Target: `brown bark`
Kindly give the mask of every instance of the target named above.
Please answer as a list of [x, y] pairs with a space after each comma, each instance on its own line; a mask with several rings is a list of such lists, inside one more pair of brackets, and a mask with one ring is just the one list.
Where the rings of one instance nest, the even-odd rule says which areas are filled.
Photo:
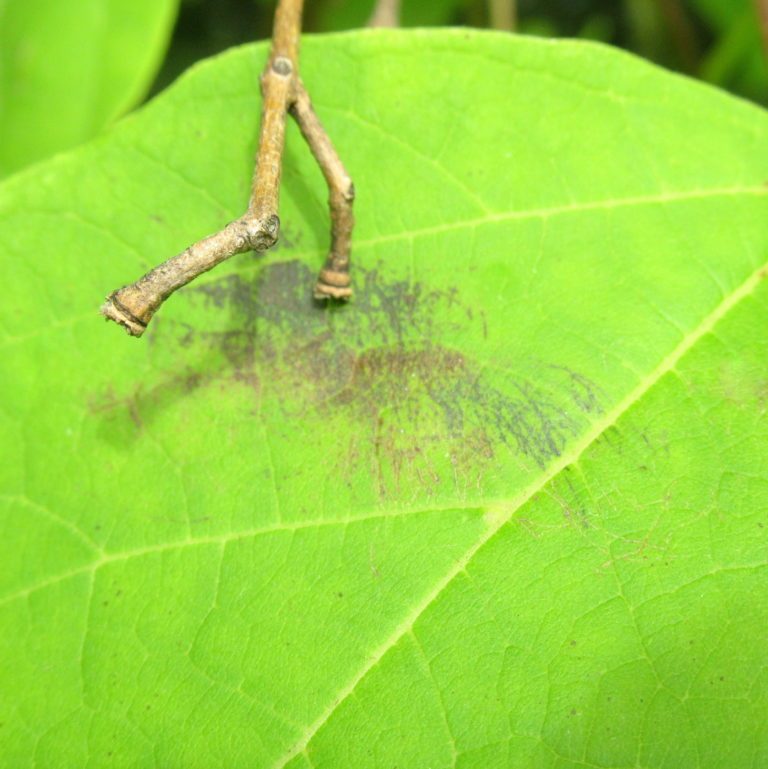
[[279, 233], [279, 191], [285, 135], [286, 115], [291, 111], [322, 170], [329, 187], [332, 228], [331, 248], [314, 290], [314, 297], [343, 299], [350, 297], [349, 262], [353, 218], [352, 214], [353, 186], [332, 144], [315, 114], [299, 76], [298, 53], [303, 0], [280, 0], [276, 10], [270, 55], [261, 77], [263, 101], [260, 136], [249, 205], [244, 215], [155, 268], [134, 283], [111, 293], [100, 310], [104, 316], [120, 324], [133, 336], [141, 336], [156, 311], [172, 293], [231, 256], [250, 250], [262, 251], [275, 244]]

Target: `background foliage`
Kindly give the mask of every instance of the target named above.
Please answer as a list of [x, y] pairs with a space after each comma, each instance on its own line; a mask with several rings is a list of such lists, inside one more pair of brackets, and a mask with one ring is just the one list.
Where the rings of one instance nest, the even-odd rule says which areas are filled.
[[[754, 0], [517, 0], [517, 30], [523, 33], [557, 37], [576, 37], [604, 42], [629, 50], [662, 65], [702, 79], [763, 103], [768, 100], [768, 71]], [[195, 60], [234, 45], [270, 36], [272, 3], [263, 0], [184, 0], [173, 42], [159, 83], [166, 83]], [[492, 26], [488, 0], [403, 0], [403, 22], [404, 26], [466, 25], [481, 27]], [[350, 29], [364, 25], [370, 14], [374, 0], [318, 0], [307, 4], [305, 28], [311, 32]]]
[[65, 3], [54, 0], [1, 0], [0, 5], [0, 176], [92, 137], [143, 98], [164, 56], [178, 5], [177, 0], [69, 0]]

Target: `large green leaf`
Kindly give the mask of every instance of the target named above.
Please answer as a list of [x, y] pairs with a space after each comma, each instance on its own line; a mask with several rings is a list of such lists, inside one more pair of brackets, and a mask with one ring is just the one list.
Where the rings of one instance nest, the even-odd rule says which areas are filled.
[[760, 767], [766, 763], [768, 690], [765, 656], [768, 496], [766, 378], [768, 118], [761, 109], [596, 44], [528, 40], [499, 34], [446, 31], [361, 33], [305, 40], [302, 57], [305, 81], [357, 184], [355, 300], [343, 308], [314, 306], [309, 293], [327, 241], [326, 192], [296, 129], [289, 129], [282, 201], [283, 243], [263, 258], [238, 257], [171, 298], [138, 342], [95, 316], [102, 295], [242, 212], [247, 197], [264, 46], [240, 49], [196, 68], [167, 94], [90, 146], [10, 179], [0, 190], [4, 274], [0, 371], [2, 433], [0, 575], [0, 755], [6, 767], [128, 767]]
[[106, 124], [138, 101], [148, 87], [163, 54], [179, 0], [0, 0], [0, 176], [92, 137]]

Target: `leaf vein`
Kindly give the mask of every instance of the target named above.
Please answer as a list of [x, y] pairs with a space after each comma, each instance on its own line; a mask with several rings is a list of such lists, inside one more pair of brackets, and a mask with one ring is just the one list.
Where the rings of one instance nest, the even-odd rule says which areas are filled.
[[[163, 543], [121, 552], [109, 553], [98, 559], [52, 576], [36, 584], [21, 589], [0, 598], [0, 606], [7, 604], [70, 578], [95, 571], [108, 564], [156, 553], [204, 545], [220, 545], [244, 539], [282, 532], [295, 532], [302, 529], [321, 528], [332, 526], [348, 527], [349, 525], [373, 520], [379, 520], [417, 515], [426, 515], [443, 511], [438, 508], [375, 512], [371, 514], [339, 519], [297, 521], [293, 523], [281, 522], [271, 525], [253, 529]], [[453, 506], [445, 509], [453, 511], [462, 509], [479, 510], [477, 504], [464, 508]]]

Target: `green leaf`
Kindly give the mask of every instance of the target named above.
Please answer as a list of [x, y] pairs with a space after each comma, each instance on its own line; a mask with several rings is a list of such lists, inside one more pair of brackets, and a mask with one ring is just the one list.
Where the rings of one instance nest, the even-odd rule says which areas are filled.
[[12, 767], [558, 767], [760, 767], [765, 759], [768, 485], [767, 355], [768, 119], [761, 109], [602, 46], [449, 30], [364, 33], [305, 39], [301, 67], [315, 104], [356, 181], [355, 298], [347, 307], [315, 307], [309, 293], [327, 243], [326, 190], [294, 125], [288, 132], [281, 207], [283, 242], [264, 257], [237, 257], [172, 297], [139, 342], [95, 316], [102, 295], [240, 214], [247, 198], [259, 107], [257, 83], [266, 47], [242, 48], [199, 66], [162, 97], [87, 147], [14, 177], [0, 187], [4, 292], [0, 322], [1, 462], [0, 615], [0, 757]]
[[104, 126], [138, 102], [149, 86], [163, 56], [179, 0], [35, 0], [4, 0], [0, 5], [0, 177], [53, 153], [73, 146], [97, 134]]

